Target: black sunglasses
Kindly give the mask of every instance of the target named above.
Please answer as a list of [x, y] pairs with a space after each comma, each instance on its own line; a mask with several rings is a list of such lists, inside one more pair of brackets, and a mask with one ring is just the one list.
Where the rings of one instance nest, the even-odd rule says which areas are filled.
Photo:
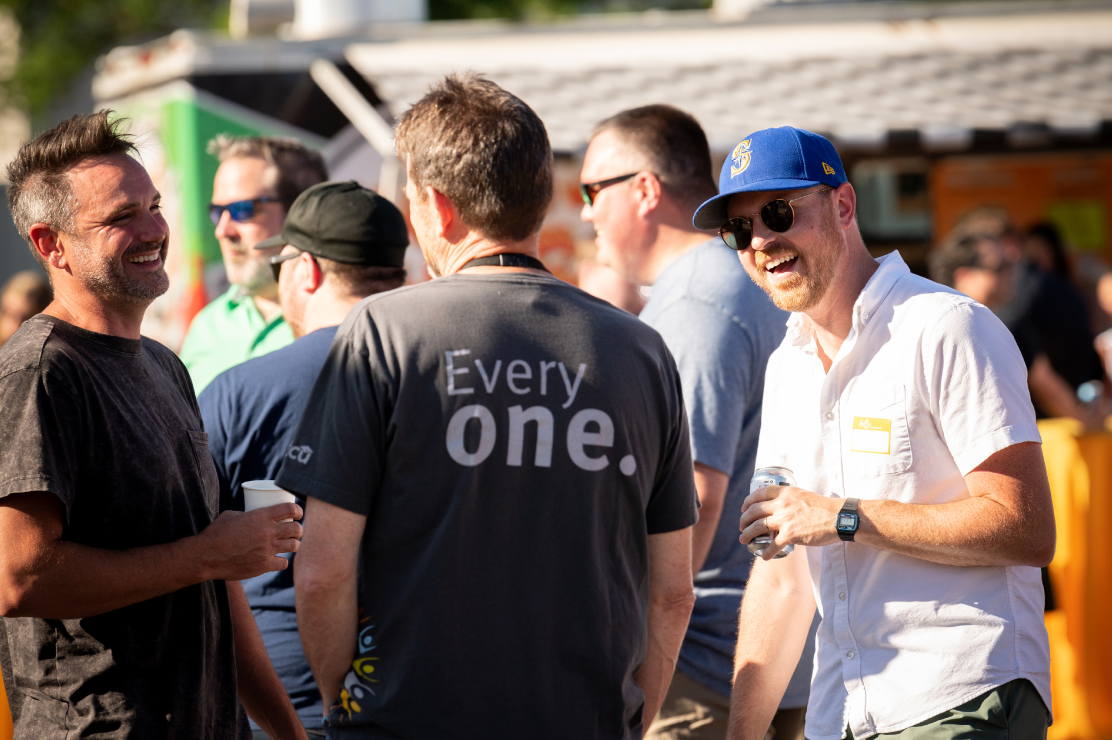
[[[759, 216], [767, 228], [778, 233], [783, 233], [790, 229], [794, 223], [794, 211], [791, 204], [807, 197], [833, 190], [828, 186], [790, 200], [776, 199], [765, 204], [760, 211]], [[735, 251], [742, 251], [749, 247], [752, 240], [754, 216], [741, 216], [728, 220], [720, 229], [720, 236], [726, 245]]]
[[238, 201], [223, 205], [210, 203], [209, 208], [210, 219], [214, 225], [218, 225], [224, 211], [228, 211], [232, 220], [241, 223], [251, 220], [255, 215], [256, 204], [272, 202], [282, 203], [288, 206], [292, 203], [291, 199], [276, 197], [262, 197], [254, 199]]
[[[282, 263], [299, 257], [305, 252], [299, 251], [288, 254], [281, 254], [270, 257], [268, 261], [271, 267], [276, 283], [280, 277]], [[310, 253], [310, 258], [315, 259]]]
[[640, 172], [636, 172], [592, 183], [580, 183], [579, 187], [582, 199], [585, 205], [592, 206], [594, 199], [602, 189], [618, 183], [623, 182], [636, 176]]

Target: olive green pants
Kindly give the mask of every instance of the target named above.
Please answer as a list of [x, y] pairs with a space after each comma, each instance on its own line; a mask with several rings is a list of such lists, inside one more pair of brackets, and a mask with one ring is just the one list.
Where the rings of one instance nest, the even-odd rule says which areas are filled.
[[[877, 734], [878, 740], [980, 740], [987, 738], [994, 740], [1045, 740], [1050, 717], [1048, 710], [1034, 686], [1026, 679], [1016, 679], [983, 694], [957, 707], [898, 732]], [[847, 728], [847, 740], [855, 740], [851, 731]]]

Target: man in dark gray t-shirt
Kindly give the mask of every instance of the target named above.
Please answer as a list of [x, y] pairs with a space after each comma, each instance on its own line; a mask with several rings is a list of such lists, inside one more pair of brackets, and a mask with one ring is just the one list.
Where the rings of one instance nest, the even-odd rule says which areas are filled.
[[[637, 319], [550, 276], [536, 257], [540, 225], [551, 197], [551, 154], [543, 126], [526, 104], [484, 79], [470, 76], [446, 79], [404, 117], [397, 131], [398, 148], [407, 163], [412, 222], [435, 281], [367, 298], [341, 326], [278, 477], [279, 485], [307, 497], [307, 529], [296, 566], [297, 612], [307, 655], [327, 704], [330, 738], [577, 738], [638, 739], [666, 692], [691, 608], [690, 528], [697, 518], [689, 443], [678, 372], [659, 335]], [[440, 161], [460, 164], [449, 172]]]
[[286, 567], [279, 553], [296, 551], [301, 508], [289, 503], [245, 514], [218, 514], [218, 482], [189, 377], [174, 353], [138, 332], [147, 305], [166, 290], [167, 227], [159, 209], [159, 195], [143, 167], [128, 155], [134, 148], [104, 113], [72, 118], [24, 145], [9, 168], [9, 203], [17, 225], [53, 282], [55, 298], [45, 311], [27, 321], [0, 350], [0, 613], [3, 617], [3, 677], [19, 740], [145, 740], [152, 738], [243, 740], [250, 737], [245, 708], [276, 738], [305, 738], [304, 730], [267, 658], [238, 580]]

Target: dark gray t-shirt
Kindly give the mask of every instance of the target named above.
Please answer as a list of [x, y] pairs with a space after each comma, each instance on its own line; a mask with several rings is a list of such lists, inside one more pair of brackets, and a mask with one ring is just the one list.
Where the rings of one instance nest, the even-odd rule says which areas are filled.
[[[218, 512], [218, 484], [190, 381], [183, 365], [169, 350], [150, 339], [132, 340], [90, 332], [42, 314], [29, 320], [0, 350], [0, 498], [17, 493], [43, 491], [55, 494], [64, 506], [65, 540], [96, 548], [119, 550], [167, 543], [201, 532]], [[251, 735], [237, 695], [231, 619], [225, 583], [207, 582], [107, 613], [80, 619], [11, 618], [3, 620], [12, 664], [4, 668], [4, 683], [11, 695], [16, 737], [40, 740], [181, 738], [242, 739]]]
[[360, 304], [341, 326], [278, 478], [279, 485], [368, 517], [363, 543], [360, 628], [357, 655], [328, 721], [335, 725], [359, 725], [367, 738], [641, 738], [643, 696], [632, 678], [646, 655], [649, 535], [689, 527], [697, 518], [688, 432], [677, 370], [659, 335], [635, 318], [555, 278], [520, 274], [454, 276], [372, 297]]

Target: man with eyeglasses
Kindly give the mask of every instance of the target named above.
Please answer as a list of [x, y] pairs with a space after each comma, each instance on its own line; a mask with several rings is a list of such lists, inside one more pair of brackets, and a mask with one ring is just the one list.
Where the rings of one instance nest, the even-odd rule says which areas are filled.
[[267, 260], [279, 250], [255, 250], [256, 244], [281, 232], [288, 207], [303, 190], [328, 178], [322, 156], [294, 139], [277, 137], [234, 137], [222, 134], [211, 141], [207, 150], [220, 161], [214, 181], [210, 211], [230, 288], [198, 313], [192, 321], [179, 354], [188, 371], [198, 394], [221, 372], [244, 361], [288, 345], [294, 338], [282, 315], [276, 284]]
[[[282, 251], [269, 259], [278, 283], [282, 311], [296, 338], [291, 345], [233, 367], [217, 377], [197, 398], [220, 483], [221, 509], [243, 510], [242, 483], [254, 480], [272, 480], [276, 477], [317, 376], [326, 359], [339, 324], [359, 301], [367, 296], [398, 288], [405, 283], [404, 255], [409, 241], [404, 217], [392, 203], [353, 182], [328, 182], [310, 187], [293, 202], [281, 233], [256, 245], [257, 251]], [[246, 580], [242, 585], [257, 622], [266, 649], [309, 735], [322, 734], [324, 706], [303, 650], [295, 611], [294, 556], [290, 553], [288, 569]], [[257, 725], [253, 726], [257, 740], [268, 737]]]
[[[690, 430], [697, 489], [701, 504], [699, 521], [693, 528], [693, 570], [696, 602], [666, 700], [647, 734], [655, 740], [686, 738], [713, 740], [726, 737], [737, 630], [737, 610], [754, 557], [737, 539], [735, 516], [749, 491], [760, 425], [765, 365], [784, 335], [788, 314], [780, 310], [747, 277], [734, 252], [719, 239], [695, 228], [690, 221], [698, 205], [716, 193], [708, 142], [699, 123], [688, 114], [668, 105], [652, 105], [622, 112], [597, 124], [585, 155], [580, 185], [584, 203], [581, 217], [595, 226], [599, 262], [609, 265], [633, 284], [652, 287], [651, 296], [639, 317], [662, 335], [680, 370]], [[773, 724], [778, 732], [793, 738], [802, 724], [810, 677], [810, 655], [804, 658]]]
[[[759, 488], [746, 499], [740, 521], [742, 542], [771, 533], [773, 540], [755, 566], [741, 607], [730, 738], [759, 740], [798, 657], [817, 597], [822, 612], [805, 734], [812, 740], [901, 736], [905, 738], [973, 737], [1044, 738], [1049, 720], [1049, 656], [1039, 567], [1051, 562], [1055, 543], [1054, 514], [1022, 358], [1010, 333], [988, 309], [965, 296], [912, 274], [897, 253], [872, 259], [856, 226], [856, 198], [837, 153], [825, 137], [786, 127], [756, 132], [737, 145], [722, 167], [719, 193], [696, 211], [695, 226], [718, 230], [751, 276], [780, 307], [793, 312], [785, 339], [769, 361], [756, 465], [789, 468], [799, 485]], [[789, 543], [796, 552], [774, 561]]]

